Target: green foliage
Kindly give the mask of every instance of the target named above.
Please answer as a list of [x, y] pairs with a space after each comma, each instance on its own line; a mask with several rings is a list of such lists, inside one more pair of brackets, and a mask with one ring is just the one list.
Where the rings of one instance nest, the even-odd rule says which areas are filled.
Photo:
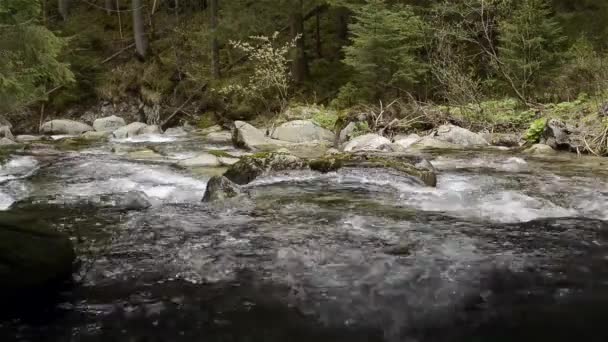
[[365, 134], [372, 133], [372, 131], [369, 126], [368, 122], [364, 121], [366, 122], [357, 122], [354, 129], [352, 133], [350, 134], [351, 138], [354, 138]]
[[324, 109], [320, 109], [313, 114], [312, 121], [320, 126], [329, 130], [333, 130], [337, 121], [339, 116], [336, 111]]
[[530, 125], [530, 126], [526, 133], [525, 138], [529, 143], [537, 143], [540, 139], [542, 135], [545, 130], [547, 123], [547, 119], [545, 118], [541, 118], [536, 120]]
[[424, 22], [416, 15], [411, 7], [399, 5], [391, 6], [383, 0], [367, 0], [363, 6], [353, 6], [354, 18], [354, 23], [349, 26], [352, 36], [352, 45], [346, 47], [344, 62], [355, 71], [355, 84], [368, 90], [372, 96], [366, 100], [375, 100], [383, 98], [387, 90], [392, 90], [395, 94], [400, 89], [408, 89], [419, 80], [420, 75], [424, 73], [425, 67], [418, 54], [423, 44]]
[[564, 39], [560, 25], [554, 17], [548, 2], [544, 0], [521, 0], [514, 1], [509, 13], [499, 23], [499, 43], [498, 47], [500, 60], [496, 62], [507, 77], [512, 87], [517, 87], [523, 97], [530, 97], [534, 85], [539, 85], [555, 74], [563, 53], [563, 47]]
[[74, 77], [67, 64], [60, 62], [58, 58], [62, 50], [66, 45], [66, 40], [58, 37], [45, 27], [40, 24], [41, 8], [39, 1], [25, 0], [0, 1], [0, 111], [11, 111], [45, 98], [49, 89], [72, 82]]

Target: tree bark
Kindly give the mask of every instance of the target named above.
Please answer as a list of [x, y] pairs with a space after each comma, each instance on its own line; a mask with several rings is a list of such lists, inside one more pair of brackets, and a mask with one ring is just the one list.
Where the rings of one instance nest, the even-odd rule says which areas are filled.
[[132, 7], [133, 27], [134, 37], [136, 48], [137, 53], [140, 58], [145, 59], [147, 55], [148, 51], [148, 40], [145, 32], [142, 0], [132, 0]]
[[320, 11], [317, 11], [315, 17], [315, 24], [316, 28], [315, 32], [316, 44], [316, 57], [320, 59], [321, 58], [323, 58], [322, 48], [321, 31], [321, 27], [320, 29], [321, 23], [321, 15]]
[[304, 29], [304, 23], [302, 11], [303, 4], [303, 0], [297, 0], [296, 4], [295, 4], [290, 16], [290, 31], [291, 39], [296, 39], [295, 46], [292, 50], [291, 63], [291, 70], [295, 83], [301, 83], [308, 77], [308, 63], [305, 50]]
[[212, 38], [211, 41], [211, 65], [212, 75], [214, 79], [219, 79], [221, 75], [220, 74], [220, 67], [219, 44], [217, 36], [218, 21], [219, 5], [219, 0], [209, 0], [210, 9]]
[[105, 8], [108, 15], [111, 15], [114, 10], [115, 10], [114, 6], [115, 2], [114, 1], [116, 0], [105, 0]]
[[69, 13], [69, 0], [58, 0], [58, 9], [59, 13], [64, 21], [67, 21]]

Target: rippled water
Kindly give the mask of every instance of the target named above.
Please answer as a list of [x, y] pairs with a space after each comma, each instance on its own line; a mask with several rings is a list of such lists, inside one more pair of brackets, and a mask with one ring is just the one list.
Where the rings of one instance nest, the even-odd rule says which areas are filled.
[[268, 176], [247, 186], [251, 198], [208, 204], [201, 203], [208, 173], [176, 168], [172, 162], [191, 156], [204, 149], [229, 149], [221, 146], [206, 146], [194, 138], [152, 136], [147, 139], [114, 141], [114, 146], [134, 148], [153, 145], [167, 160], [139, 162], [111, 152], [111, 146], [99, 146], [80, 153], [67, 153], [48, 163], [29, 156], [15, 157], [0, 168], [0, 208], [8, 208], [13, 201], [33, 196], [63, 195], [85, 197], [136, 190], [144, 192], [154, 201], [151, 209], [129, 213], [102, 209], [55, 208], [43, 214], [59, 228], [76, 236], [81, 262], [74, 287], [62, 295], [58, 305], [0, 323], [0, 341], [308, 341], [533, 341], [608, 340], [608, 333], [601, 327], [608, 311], [608, 165], [604, 160], [571, 156], [548, 159], [527, 158], [497, 151], [440, 152], [428, 155], [439, 171], [438, 188], [426, 188], [390, 171], [348, 169], [324, 175], [304, 171]]

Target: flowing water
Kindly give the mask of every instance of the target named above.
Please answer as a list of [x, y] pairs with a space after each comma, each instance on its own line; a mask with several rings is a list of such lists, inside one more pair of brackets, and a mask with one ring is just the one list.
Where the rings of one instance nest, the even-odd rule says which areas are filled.
[[[602, 325], [608, 313], [608, 162], [601, 159], [566, 156], [543, 159], [518, 156], [504, 151], [437, 152], [428, 155], [439, 172], [437, 188], [426, 188], [392, 171], [347, 169], [325, 175], [302, 171], [264, 177], [247, 186], [251, 197], [210, 204], [201, 203], [208, 177], [222, 170], [179, 169], [173, 163], [205, 149], [230, 149], [222, 146], [207, 146], [192, 137], [150, 136], [51, 156], [14, 156], [0, 168], [0, 208], [6, 210], [13, 202], [33, 197], [70, 199], [30, 207], [24, 214], [37, 215], [74, 236], [80, 260], [74, 286], [63, 292], [55, 305], [0, 321], [0, 341], [399, 341], [608, 341], [608, 332]], [[103, 195], [138, 190], [150, 197], [153, 207], [142, 211], [119, 211], [104, 207], [68, 205]], [[122, 152], [146, 146], [158, 151], [162, 158], [140, 160]]]

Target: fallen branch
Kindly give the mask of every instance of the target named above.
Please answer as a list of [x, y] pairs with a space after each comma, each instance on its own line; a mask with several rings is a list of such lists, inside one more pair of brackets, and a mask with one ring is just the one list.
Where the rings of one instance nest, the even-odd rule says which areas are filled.
[[135, 43], [133, 43], [129, 45], [115, 53], [101, 62], [100, 64], [104, 64], [110, 61], [121, 54], [125, 51], [135, 46]]
[[165, 130], [168, 124], [173, 120], [176, 115], [180, 114], [185, 106], [190, 103], [190, 102], [196, 95], [205, 90], [209, 83], [205, 83], [194, 92], [175, 110], [172, 113], [167, 119], [162, 122], [160, 126], [162, 130]]

